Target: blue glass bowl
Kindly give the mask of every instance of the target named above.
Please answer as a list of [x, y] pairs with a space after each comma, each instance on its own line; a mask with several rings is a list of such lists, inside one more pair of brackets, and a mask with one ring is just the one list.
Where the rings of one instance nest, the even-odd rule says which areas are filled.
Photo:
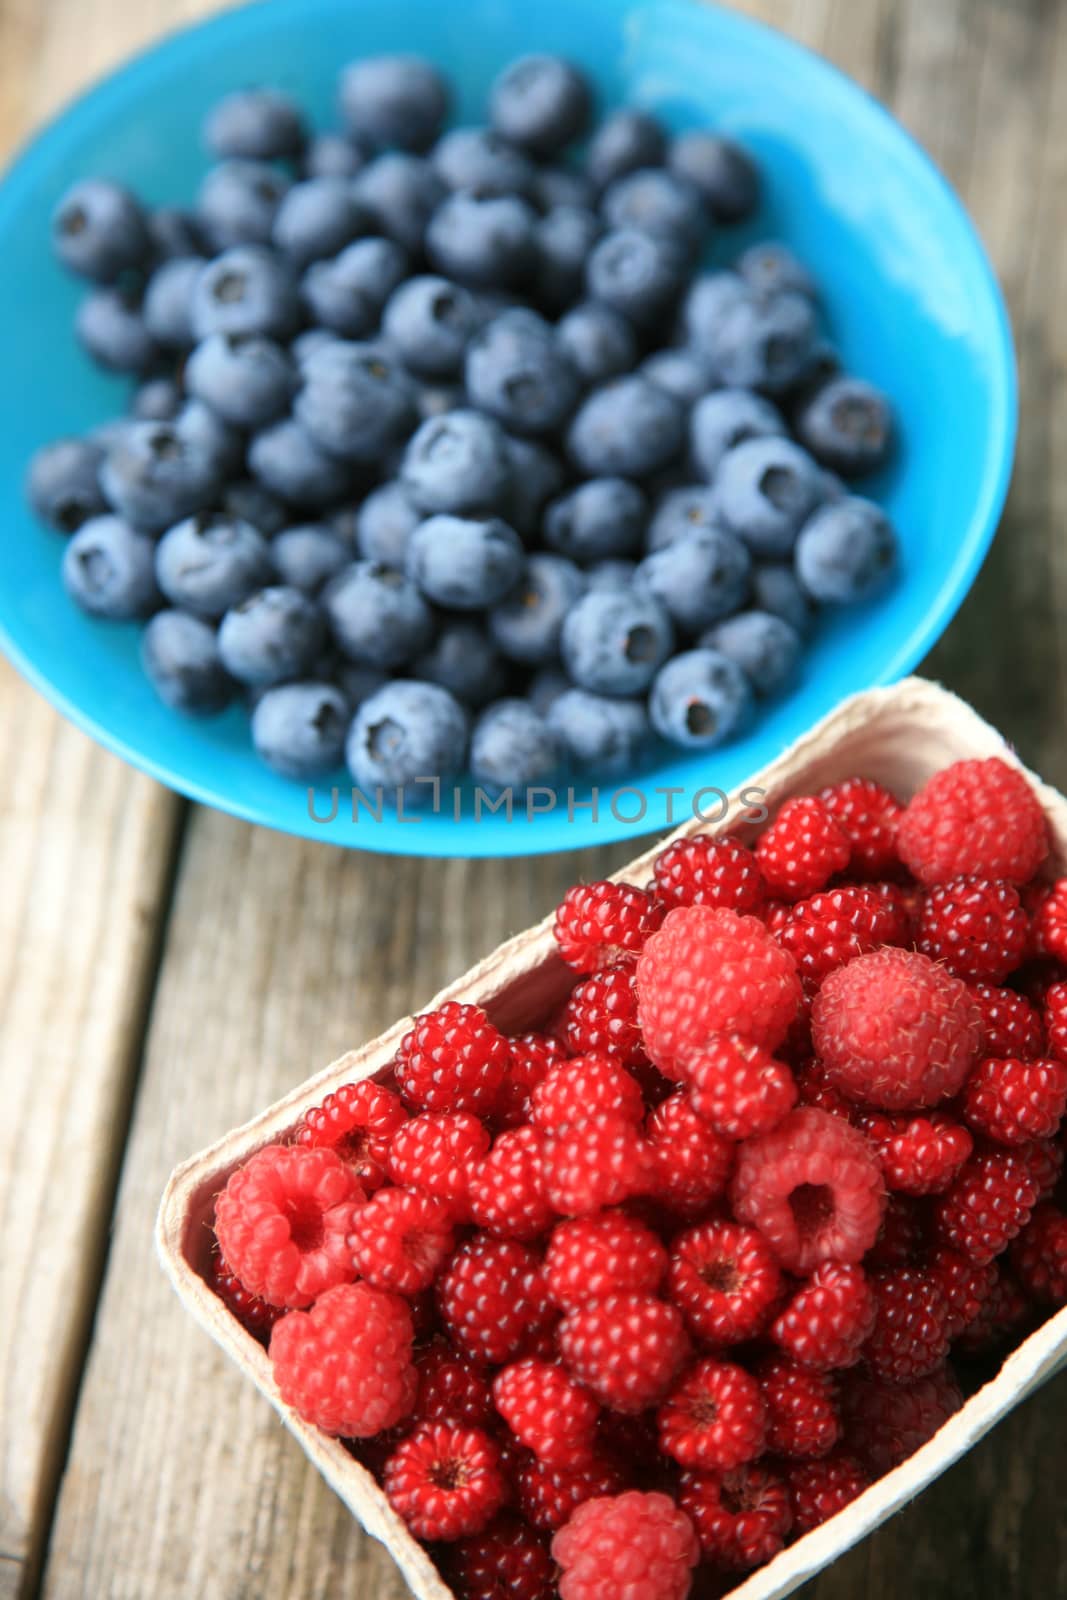
[[[855, 84], [785, 37], [733, 14], [687, 0], [539, 0], [269, 0], [172, 36], [79, 100], [23, 153], [0, 188], [0, 259], [5, 264], [0, 319], [9, 385], [0, 442], [0, 513], [5, 531], [0, 575], [0, 640], [17, 667], [69, 717], [121, 756], [194, 799], [277, 829], [372, 850], [443, 856], [519, 855], [603, 842], [680, 821], [700, 788], [729, 789], [773, 757], [848, 692], [895, 680], [912, 669], [941, 633], [968, 591], [990, 543], [1009, 480], [1017, 414], [1011, 334], [995, 280], [977, 235], [952, 191], [907, 133]], [[885, 504], [901, 535], [904, 575], [883, 600], [821, 623], [797, 686], [729, 747], [699, 756], [661, 748], [641, 771], [600, 787], [598, 817], [560, 801], [548, 812], [473, 816], [465, 793], [457, 821], [453, 794], [404, 820], [387, 804], [378, 822], [361, 806], [355, 823], [343, 773], [334, 820], [330, 781], [320, 786], [313, 809], [306, 788], [271, 774], [253, 755], [246, 716], [237, 708], [206, 722], [185, 719], [160, 704], [138, 667], [136, 627], [92, 622], [74, 609], [58, 580], [63, 540], [35, 524], [20, 496], [25, 463], [35, 447], [59, 434], [82, 431], [125, 408], [125, 385], [96, 371], [75, 345], [70, 325], [81, 290], [52, 261], [47, 234], [51, 208], [71, 181], [90, 172], [121, 177], [151, 202], [188, 203], [206, 163], [197, 132], [207, 107], [234, 86], [262, 82], [285, 86], [325, 125], [331, 120], [337, 69], [360, 53], [417, 48], [445, 68], [458, 88], [457, 117], [478, 121], [493, 73], [509, 58], [532, 49], [563, 52], [588, 71], [605, 106], [625, 101], [655, 109], [673, 128], [707, 125], [737, 136], [754, 151], [766, 177], [766, 199], [756, 223], [723, 237], [722, 260], [756, 237], [780, 236], [811, 266], [823, 290], [828, 328], [850, 369], [880, 385], [894, 399], [901, 442], [891, 468], [866, 489]]]

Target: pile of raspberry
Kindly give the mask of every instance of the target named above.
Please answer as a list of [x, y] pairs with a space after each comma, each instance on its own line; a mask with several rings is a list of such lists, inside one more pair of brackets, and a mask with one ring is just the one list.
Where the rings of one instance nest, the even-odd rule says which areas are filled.
[[784, 804], [754, 842], [697, 835], [666, 846], [647, 886], [605, 881], [571, 888], [556, 913], [558, 953], [578, 976], [568, 999], [540, 1032], [505, 1038], [480, 1008], [452, 1002], [416, 1019], [387, 1072], [339, 1089], [308, 1113], [291, 1143], [263, 1148], [233, 1174], [216, 1202], [215, 1286], [247, 1328], [266, 1342], [281, 1397], [308, 1421], [343, 1439], [464, 1600], [683, 1600], [692, 1588], [715, 1594], [835, 1513], [931, 1437], [963, 1401], [950, 1358], [1000, 1353], [1067, 1297], [1067, 1210], [1059, 1190], [1067, 1087], [1067, 879], [1052, 880], [1045, 815], [1020, 771], [996, 758], [948, 766], [904, 806], [876, 781], [855, 777]]

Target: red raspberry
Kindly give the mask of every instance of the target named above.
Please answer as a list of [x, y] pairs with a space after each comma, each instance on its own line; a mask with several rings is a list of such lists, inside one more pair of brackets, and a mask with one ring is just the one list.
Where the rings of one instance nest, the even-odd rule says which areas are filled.
[[994, 1263], [979, 1264], [943, 1245], [937, 1245], [928, 1253], [924, 1271], [940, 1290], [945, 1304], [947, 1338], [952, 1341], [974, 1322], [992, 1291], [998, 1275]]
[[552, 1065], [565, 1058], [566, 1053], [560, 1041], [548, 1034], [529, 1033], [508, 1040], [509, 1057], [507, 1071], [493, 1107], [493, 1122], [499, 1129], [508, 1129], [520, 1126], [530, 1118], [530, 1093], [545, 1076]]
[[927, 1226], [930, 1214], [919, 1198], [892, 1192], [888, 1197], [882, 1224], [878, 1237], [865, 1259], [865, 1267], [869, 1270], [877, 1266], [890, 1267], [919, 1264], [927, 1244]]
[[646, 1138], [652, 1166], [652, 1187], [656, 1198], [672, 1211], [685, 1217], [706, 1211], [710, 1203], [724, 1192], [733, 1166], [734, 1146], [713, 1131], [693, 1109], [685, 1092], [681, 1091], [665, 1099], [646, 1120]]
[[671, 1076], [717, 1034], [735, 1034], [772, 1051], [783, 1039], [801, 1004], [802, 994], [792, 958], [779, 948], [760, 920], [720, 908], [693, 906], [670, 911], [661, 929], [649, 938], [637, 966], [638, 1009], [646, 1049], [651, 1059]]
[[552, 1299], [565, 1310], [620, 1292], [655, 1294], [666, 1272], [668, 1259], [666, 1249], [652, 1230], [635, 1218], [619, 1211], [606, 1211], [557, 1223], [550, 1237], [544, 1263], [544, 1274]]
[[712, 1345], [731, 1345], [754, 1337], [764, 1329], [782, 1289], [782, 1274], [768, 1244], [756, 1230], [729, 1222], [709, 1221], [678, 1234], [671, 1247], [668, 1286], [669, 1297], [682, 1312], [692, 1333]]
[[755, 854], [739, 841], [728, 837], [717, 839], [706, 834], [673, 841], [657, 856], [654, 863], [655, 890], [661, 902], [669, 909], [697, 904], [726, 907], [740, 914], [758, 914], [765, 900], [765, 885]]
[[828, 973], [858, 956], [888, 945], [903, 945], [910, 942], [910, 919], [901, 891], [891, 884], [881, 884], [871, 887], [849, 885], [823, 891], [795, 904], [775, 929], [775, 938], [793, 957], [802, 980], [810, 990], [817, 987]]
[[902, 1383], [926, 1376], [940, 1366], [948, 1352], [948, 1309], [939, 1282], [923, 1273], [909, 1267], [878, 1271], [871, 1280], [876, 1306], [875, 1326], [863, 1349], [862, 1355], [873, 1374], [887, 1381]]
[[925, 885], [940, 883], [970, 873], [1020, 884], [1031, 878], [1048, 853], [1048, 837], [1044, 814], [1025, 777], [1017, 769], [996, 758], [956, 762], [933, 776], [909, 802], [897, 827], [898, 852], [915, 877]]
[[766, 1407], [757, 1380], [747, 1370], [734, 1364], [710, 1358], [700, 1361], [686, 1373], [658, 1410], [660, 1448], [683, 1466], [710, 1472], [724, 1472], [753, 1460], [763, 1453], [767, 1427]]
[[957, 877], [928, 890], [923, 900], [915, 947], [963, 980], [999, 983], [1024, 960], [1030, 920], [1021, 905], [1017, 891], [1010, 883], [974, 877]]
[[644, 1116], [644, 1103], [640, 1088], [633, 1076], [617, 1061], [605, 1056], [592, 1055], [561, 1061], [554, 1065], [531, 1095], [531, 1115], [533, 1122], [549, 1134], [568, 1124], [605, 1115], [620, 1117], [638, 1124]]
[[506, 1485], [500, 1469], [499, 1451], [493, 1440], [482, 1430], [432, 1422], [423, 1424], [402, 1441], [384, 1465], [384, 1488], [391, 1505], [416, 1537], [429, 1541], [449, 1541], [474, 1534], [486, 1527], [504, 1502]]
[[1045, 1045], [1044, 1029], [1039, 1013], [1026, 997], [1012, 990], [982, 983], [971, 985], [970, 992], [980, 1014], [981, 1030], [980, 1056], [1007, 1057], [1018, 1059], [1029, 1059], [1043, 1054]]
[[567, 1049], [575, 1056], [608, 1056], [626, 1067], [639, 1065], [646, 1060], [638, 1024], [637, 1001], [632, 964], [606, 966], [577, 984], [564, 1007], [562, 1030]]
[[791, 1459], [808, 1459], [826, 1455], [838, 1441], [841, 1431], [832, 1381], [825, 1375], [806, 1367], [783, 1355], [771, 1355], [762, 1360], [757, 1372], [767, 1413], [767, 1447], [773, 1454]]
[[1067, 878], [1059, 878], [1042, 898], [1035, 911], [1033, 933], [1036, 954], [1054, 957], [1061, 962], [1067, 962]]
[[568, 890], [557, 910], [554, 929], [556, 941], [563, 959], [576, 970], [589, 972], [616, 962], [621, 958], [638, 956], [650, 932], [659, 926], [664, 914], [663, 908], [648, 891], [627, 883], [599, 881], [574, 886]]
[[977, 1262], [988, 1262], [1001, 1252], [1025, 1225], [1039, 1196], [1041, 1185], [1030, 1166], [1025, 1149], [992, 1148], [977, 1152], [965, 1166], [948, 1191], [934, 1201], [935, 1224], [942, 1241]]
[[677, 1308], [645, 1294], [628, 1292], [614, 1294], [569, 1311], [560, 1325], [558, 1339], [559, 1351], [572, 1374], [587, 1386], [605, 1406], [626, 1413], [636, 1413], [658, 1403], [668, 1391], [690, 1350], [681, 1315]]
[[872, 1113], [861, 1116], [857, 1124], [877, 1151], [886, 1185], [890, 1190], [918, 1196], [944, 1192], [973, 1152], [973, 1139], [964, 1127], [938, 1112], [930, 1116]]
[[297, 1144], [313, 1147], [329, 1147], [351, 1166], [364, 1192], [370, 1195], [386, 1181], [386, 1161], [391, 1136], [408, 1118], [400, 1098], [394, 1092], [370, 1079], [364, 1079], [356, 1083], [346, 1085], [327, 1096], [321, 1104], [307, 1112], [297, 1136]]
[[870, 1482], [867, 1472], [855, 1457], [839, 1452], [822, 1460], [793, 1464], [786, 1470], [795, 1532], [799, 1536], [814, 1530], [841, 1511], [860, 1495]]
[[618, 1496], [593, 1498], [581, 1505], [552, 1541], [552, 1554], [563, 1570], [558, 1583], [561, 1600], [650, 1600], [684, 1600], [690, 1589], [691, 1571], [699, 1559], [699, 1543], [689, 1518], [664, 1494], [628, 1491]]
[[1064, 1166], [1064, 1149], [1052, 1140], [1039, 1140], [1029, 1144], [1014, 1147], [1023, 1160], [1024, 1165], [1035, 1185], [1037, 1191], [1035, 1203], [1047, 1199], [1057, 1186]]
[[[1058, 1060], [1067, 1063], [1067, 982], [1055, 982], [1048, 987], [1044, 1000], [1044, 1026], [1047, 1031], [1049, 1052]], [[1041, 1053], [1040, 1047], [1027, 1053], [1036, 1055]], [[1023, 1053], [1013, 1050], [1009, 1053], [1017, 1055]]]
[[545, 1464], [565, 1466], [581, 1463], [592, 1457], [599, 1408], [592, 1396], [557, 1365], [537, 1360], [524, 1360], [502, 1368], [493, 1381], [493, 1395], [496, 1408], [513, 1434]]
[[528, 1126], [505, 1131], [499, 1135], [490, 1153], [471, 1175], [469, 1189], [472, 1215], [476, 1225], [498, 1236], [529, 1240], [544, 1232], [552, 1222], [553, 1212], [545, 1196], [543, 1168], [544, 1135], [536, 1128]]
[[795, 1074], [799, 1104], [810, 1106], [850, 1122], [855, 1113], [855, 1107], [835, 1088], [830, 1086], [822, 1064], [812, 1059]]
[[304, 1307], [331, 1286], [351, 1281], [355, 1275], [346, 1238], [365, 1196], [353, 1172], [332, 1150], [272, 1145], [262, 1148], [232, 1174], [216, 1202], [215, 1231], [222, 1254], [247, 1291], [277, 1307]]
[[770, 1335], [784, 1351], [802, 1365], [818, 1371], [826, 1371], [849, 1367], [858, 1360], [861, 1348], [874, 1326], [876, 1311], [874, 1296], [861, 1266], [827, 1263], [817, 1268], [807, 1282], [800, 1287], [772, 1325]]
[[782, 1549], [793, 1519], [786, 1485], [783, 1479], [763, 1465], [748, 1464], [723, 1475], [686, 1471], [681, 1474], [678, 1499], [697, 1530], [703, 1556], [714, 1568], [745, 1572], [769, 1561]]
[[441, 1317], [452, 1343], [473, 1360], [499, 1364], [509, 1360], [527, 1336], [551, 1319], [551, 1309], [537, 1256], [527, 1247], [515, 1241], [496, 1239], [483, 1234], [475, 1236], [457, 1250], [436, 1283]]
[[807, 796], [787, 801], [757, 841], [756, 856], [770, 894], [791, 901], [803, 899], [823, 888], [836, 873], [844, 871], [849, 864], [851, 849], [847, 836], [823, 801], [815, 797]]
[[874, 879], [894, 872], [899, 866], [896, 848], [896, 830], [904, 809], [888, 790], [873, 780], [855, 776], [823, 789], [818, 796], [849, 842], [851, 853], [849, 866], [853, 876]]
[[409, 1308], [402, 1298], [362, 1283], [336, 1285], [321, 1294], [309, 1312], [291, 1311], [276, 1323], [271, 1333], [270, 1354], [274, 1377], [283, 1400], [304, 1418], [329, 1434], [365, 1439], [395, 1425], [412, 1410], [418, 1381], [411, 1357], [413, 1326]]
[[874, 1241], [881, 1221], [885, 1197], [878, 1159], [863, 1135], [839, 1118], [809, 1107], [802, 1107], [790, 1113], [773, 1131], [741, 1145], [731, 1192], [735, 1216], [760, 1230], [787, 1271], [808, 1274], [822, 1261], [859, 1262]]
[[1067, 1216], [1053, 1204], [1045, 1203], [1038, 1206], [1030, 1220], [1011, 1247], [1012, 1266], [1022, 1287], [1036, 1301], [1060, 1306], [1067, 1303]]
[[422, 1191], [446, 1203], [456, 1221], [470, 1220], [469, 1177], [490, 1148], [490, 1137], [483, 1124], [471, 1114], [425, 1113], [412, 1118], [393, 1135], [387, 1159], [388, 1176], [397, 1184]]
[[[248, 1291], [229, 1267], [216, 1246], [212, 1252], [207, 1282], [245, 1329], [261, 1340], [268, 1336], [274, 1324], [282, 1314], [282, 1308], [270, 1304]], [[667, 1256], [664, 1252], [664, 1267]]]
[[1067, 1064], [1054, 1059], [1024, 1061], [985, 1059], [978, 1063], [965, 1086], [962, 1098], [963, 1112], [971, 1127], [1002, 1144], [1015, 1145], [1051, 1137], [1056, 1132], [1067, 1106]]
[[627, 1487], [626, 1477], [615, 1462], [601, 1455], [588, 1462], [564, 1466], [550, 1466], [535, 1459], [528, 1461], [519, 1472], [518, 1483], [519, 1505], [523, 1515], [533, 1527], [545, 1532], [554, 1532], [565, 1524], [579, 1505], [595, 1497], [615, 1494]]
[[434, 1343], [420, 1353], [416, 1361], [419, 1386], [412, 1421], [419, 1423], [427, 1421], [444, 1422], [465, 1426], [484, 1427], [494, 1419], [494, 1410], [488, 1381], [480, 1369], [445, 1343]]
[[449, 1210], [445, 1204], [421, 1192], [389, 1187], [380, 1191], [354, 1215], [349, 1244], [357, 1271], [371, 1285], [409, 1296], [429, 1287], [453, 1248], [453, 1235]]
[[984, 1356], [1014, 1344], [1031, 1315], [1031, 1307], [1025, 1293], [1013, 1276], [993, 1263], [995, 1278], [993, 1286], [974, 1321], [958, 1337], [955, 1348], [969, 1356]]
[[738, 1140], [768, 1132], [779, 1124], [797, 1102], [797, 1087], [790, 1069], [758, 1046], [738, 1037], [720, 1035], [709, 1040], [705, 1049], [688, 1060], [690, 1105], [722, 1137]]
[[847, 1447], [877, 1479], [924, 1445], [962, 1405], [964, 1399], [948, 1364], [933, 1373], [908, 1383], [891, 1383], [860, 1370], [845, 1375], [840, 1382], [839, 1399]]
[[456, 1541], [450, 1555], [448, 1570], [457, 1592], [466, 1600], [553, 1600], [555, 1590], [553, 1565], [545, 1541], [516, 1517], [506, 1512], [501, 1514], [481, 1532]]
[[640, 1129], [627, 1117], [601, 1113], [596, 1121], [567, 1123], [546, 1139], [543, 1160], [544, 1191], [552, 1208], [563, 1216], [578, 1216], [616, 1205], [646, 1189], [651, 1161]]
[[978, 1012], [965, 985], [921, 953], [887, 948], [859, 957], [827, 976], [812, 1006], [813, 1041], [829, 1082], [859, 1104], [893, 1110], [911, 1110], [950, 1097], [961, 1087], [977, 1052], [980, 1026]]
[[489, 1113], [502, 1087], [509, 1061], [509, 1045], [479, 1006], [448, 1002], [435, 1011], [416, 1017], [413, 1029], [402, 1040], [394, 1067], [404, 1099], [418, 1111]]

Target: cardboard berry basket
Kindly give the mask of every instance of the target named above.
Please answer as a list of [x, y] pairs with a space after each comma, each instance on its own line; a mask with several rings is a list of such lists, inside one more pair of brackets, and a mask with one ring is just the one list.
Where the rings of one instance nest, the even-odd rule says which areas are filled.
[[[376, 1040], [351, 1051], [271, 1107], [174, 1171], [162, 1200], [156, 1242], [166, 1271], [188, 1309], [272, 1404], [319, 1470], [370, 1534], [388, 1546], [418, 1600], [449, 1600], [450, 1592], [429, 1558], [390, 1507], [380, 1486], [340, 1443], [302, 1420], [279, 1398], [266, 1351], [236, 1320], [206, 1283], [214, 1199], [233, 1170], [262, 1146], [292, 1134], [305, 1111], [343, 1083], [370, 1076], [388, 1065], [412, 1019], [403, 1018]], [[857, 773], [879, 780], [905, 800], [933, 773], [955, 760], [997, 755], [1019, 766], [1003, 738], [967, 705], [935, 684], [915, 678], [851, 697], [748, 783], [763, 789], [771, 812], [784, 800]], [[843, 1511], [739, 1583], [733, 1594], [740, 1600], [775, 1600], [789, 1594], [909, 1501], [972, 1446], [991, 1427], [1067, 1360], [1066, 1308], [1043, 1324], [1006, 1358], [997, 1376], [972, 1396], [923, 1448], [873, 1485]], [[450, 1000], [480, 1003], [504, 1032], [536, 1028], [578, 980], [555, 953], [551, 917], [504, 944], [422, 1009]], [[1028, 773], [1048, 819], [1053, 846], [1050, 868], [1061, 873], [1067, 862], [1067, 800]], [[617, 875], [640, 884], [648, 881], [660, 841]], [[709, 829], [693, 820], [678, 830], [674, 837]], [[734, 827], [729, 817], [713, 833]]]

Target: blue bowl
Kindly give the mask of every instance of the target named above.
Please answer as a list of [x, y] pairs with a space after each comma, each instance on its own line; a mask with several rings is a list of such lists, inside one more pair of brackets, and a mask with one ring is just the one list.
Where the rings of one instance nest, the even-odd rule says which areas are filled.
[[[1015, 365], [1006, 313], [981, 243], [956, 197], [920, 149], [871, 98], [826, 63], [773, 31], [712, 6], [672, 0], [623, 5], [614, 0], [456, 0], [272, 0], [221, 16], [163, 41], [77, 102], [21, 155], [0, 189], [0, 253], [6, 279], [0, 318], [9, 375], [18, 375], [0, 435], [0, 512], [5, 527], [0, 639], [18, 668], [71, 719], [124, 758], [192, 798], [277, 829], [370, 850], [440, 856], [514, 855], [571, 848], [645, 832], [682, 819], [700, 789], [728, 790], [767, 762], [848, 692], [894, 680], [911, 670], [942, 632], [972, 583], [992, 537], [1010, 476], [1016, 417]], [[359, 54], [415, 48], [441, 64], [458, 87], [458, 118], [478, 121], [491, 77], [508, 58], [533, 49], [563, 52], [590, 73], [604, 107], [624, 101], [655, 109], [673, 128], [707, 125], [737, 136], [756, 154], [766, 178], [764, 206], [755, 224], [727, 234], [718, 249], [723, 260], [756, 237], [780, 236], [812, 267], [823, 292], [829, 330], [849, 368], [893, 397], [901, 443], [891, 467], [866, 489], [885, 504], [900, 533], [904, 575], [884, 599], [821, 623], [794, 692], [765, 709], [748, 735], [709, 755], [663, 749], [639, 772], [600, 787], [597, 817], [581, 805], [589, 785], [537, 815], [473, 815], [469, 793], [451, 794], [405, 819], [385, 805], [379, 822], [361, 806], [353, 823], [350, 786], [339, 772], [336, 817], [328, 781], [315, 796], [261, 767], [251, 748], [247, 719], [238, 708], [205, 723], [182, 718], [159, 703], [138, 667], [136, 627], [93, 622], [74, 610], [59, 582], [63, 540], [36, 525], [20, 497], [25, 463], [35, 447], [60, 434], [83, 431], [125, 408], [125, 386], [95, 370], [75, 345], [70, 325], [81, 290], [51, 260], [48, 233], [51, 208], [70, 182], [90, 172], [121, 177], [151, 202], [188, 203], [206, 163], [197, 131], [209, 105], [234, 86], [266, 81], [290, 89], [323, 125], [331, 120], [337, 69]], [[715, 813], [715, 796], [704, 794], [700, 809]]]

